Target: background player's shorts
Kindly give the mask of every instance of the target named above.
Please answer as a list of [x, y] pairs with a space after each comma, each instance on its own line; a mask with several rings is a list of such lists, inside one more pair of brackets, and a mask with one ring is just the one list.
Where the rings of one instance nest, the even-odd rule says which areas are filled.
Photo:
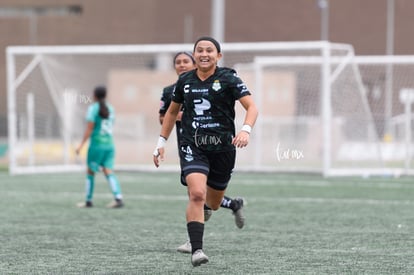
[[180, 159], [182, 184], [186, 185], [185, 181], [183, 181], [188, 175], [195, 172], [205, 174], [207, 177], [207, 185], [216, 190], [225, 190], [230, 180], [235, 163], [236, 155], [236, 151], [218, 152], [205, 152], [200, 150], [196, 147], [183, 146], [179, 151]]
[[87, 164], [90, 170], [94, 172], [98, 172], [100, 167], [108, 168], [109, 169], [113, 170], [114, 164], [115, 151], [113, 147], [111, 148], [98, 148], [91, 146], [90, 146], [88, 150], [87, 160]]

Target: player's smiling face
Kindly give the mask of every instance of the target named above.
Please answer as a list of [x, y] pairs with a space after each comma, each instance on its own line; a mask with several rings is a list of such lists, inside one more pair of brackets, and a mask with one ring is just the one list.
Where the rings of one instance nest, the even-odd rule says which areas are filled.
[[214, 44], [210, 41], [204, 40], [200, 40], [197, 44], [194, 51], [194, 57], [196, 61], [197, 67], [200, 71], [206, 72], [212, 70], [214, 70], [217, 63], [221, 57], [221, 53], [218, 53], [217, 49]]

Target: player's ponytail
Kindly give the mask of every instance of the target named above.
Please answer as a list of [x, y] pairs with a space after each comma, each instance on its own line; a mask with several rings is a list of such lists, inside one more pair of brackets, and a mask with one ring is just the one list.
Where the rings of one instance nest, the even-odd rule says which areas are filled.
[[109, 110], [105, 102], [105, 100], [107, 92], [106, 87], [102, 86], [97, 86], [94, 91], [94, 95], [99, 104], [99, 113], [100, 117], [105, 119], [109, 117]]

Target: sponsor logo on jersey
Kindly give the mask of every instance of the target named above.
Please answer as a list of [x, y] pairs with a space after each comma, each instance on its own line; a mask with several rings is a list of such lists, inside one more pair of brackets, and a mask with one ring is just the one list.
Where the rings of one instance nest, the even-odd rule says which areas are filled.
[[215, 80], [212, 86], [212, 89], [216, 91], [216, 92], [220, 90], [221, 89], [221, 85], [219, 81], [220, 80]]
[[199, 123], [195, 121], [192, 122], [192, 127], [195, 129], [197, 129], [199, 125]]
[[205, 89], [192, 89], [191, 92], [194, 93], [208, 93], [208, 89], [204, 88]]
[[197, 116], [198, 115], [203, 115], [205, 111], [210, 109], [211, 107], [211, 103], [206, 99], [202, 98], [200, 99], [195, 99], [193, 100], [194, 106], [194, 110]]
[[220, 123], [208, 123], [206, 124], [201, 124], [200, 123], [199, 128], [215, 128], [220, 127]]
[[237, 86], [240, 90], [241, 94], [242, 93], [248, 92], [247, 85], [246, 87], [245, 83], [241, 83], [237, 84]]
[[189, 90], [190, 86], [191, 85], [187, 84], [185, 85], [183, 91], [184, 89], [184, 93], [188, 93], [190, 89]]

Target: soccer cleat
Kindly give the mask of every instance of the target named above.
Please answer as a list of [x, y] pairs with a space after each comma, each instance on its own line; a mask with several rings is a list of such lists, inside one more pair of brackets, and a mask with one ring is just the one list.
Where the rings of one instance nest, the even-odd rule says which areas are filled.
[[191, 259], [192, 264], [194, 267], [199, 266], [208, 262], [209, 260], [208, 258], [201, 249], [198, 249], [192, 254]]
[[177, 248], [177, 251], [183, 253], [190, 253], [192, 252], [192, 248], [191, 243], [188, 239], [186, 242]]
[[212, 211], [213, 212], [211, 209], [204, 209], [204, 221], [208, 221], [212, 215]]
[[238, 197], [233, 200], [236, 201], [238, 205], [239, 206], [235, 209], [237, 210], [233, 210], [233, 214], [235, 217], [235, 222], [236, 226], [240, 229], [244, 227], [245, 219], [245, 218], [243, 214], [243, 210], [244, 202], [243, 198]]
[[113, 201], [106, 206], [109, 208], [122, 208], [124, 205], [123, 201], [119, 199], [117, 199]]
[[87, 202], [83, 202], [77, 203], [77, 207], [80, 208], [89, 208], [93, 207], [93, 205], [91, 201], [85, 201]]

